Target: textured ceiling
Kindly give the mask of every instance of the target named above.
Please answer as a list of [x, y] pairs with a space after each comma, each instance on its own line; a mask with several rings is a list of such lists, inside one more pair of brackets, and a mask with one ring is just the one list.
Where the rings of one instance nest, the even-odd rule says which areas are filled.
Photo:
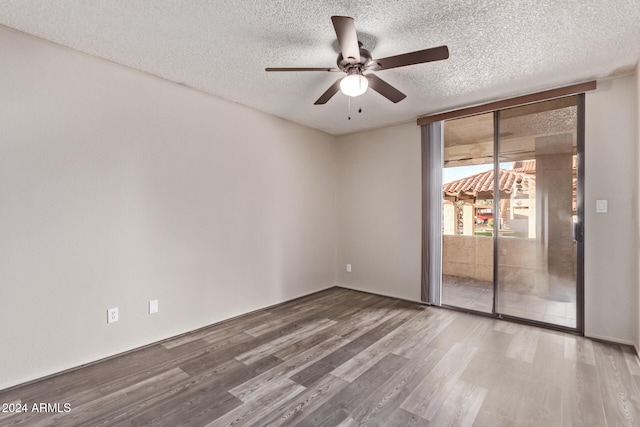
[[[107, 1], [65, 0], [54, 1], [0, 0], [0, 24], [136, 69], [333, 134], [343, 134], [412, 120], [423, 115], [524, 93], [630, 72], [640, 57], [640, 7], [637, 0], [459, 0], [421, 1], [399, 0], [326, 1], [261, 0], [231, 1], [111, 0]], [[338, 50], [330, 15], [353, 16], [361, 42], [378, 58], [446, 44], [451, 52], [448, 60], [383, 71], [376, 74], [407, 94], [407, 98], [395, 105], [372, 90], [352, 100], [352, 120], [347, 120], [348, 98], [339, 93], [325, 105], [317, 106], [312, 104], [341, 74], [320, 72], [266, 73], [264, 67], [334, 67]], [[354, 112], [361, 106], [363, 113]]]

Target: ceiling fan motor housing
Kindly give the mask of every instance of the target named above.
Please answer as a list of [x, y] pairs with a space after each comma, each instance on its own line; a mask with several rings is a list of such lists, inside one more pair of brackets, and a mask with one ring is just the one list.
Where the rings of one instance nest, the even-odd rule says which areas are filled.
[[353, 58], [349, 59], [350, 58], [345, 59], [341, 52], [338, 56], [337, 60], [337, 64], [338, 68], [346, 73], [349, 73], [349, 70], [355, 68], [361, 72], [365, 70], [370, 64], [369, 64], [372, 60], [371, 54], [368, 50], [363, 48], [361, 42], [358, 42], [359, 46], [360, 58], [360, 62], [356, 63]]

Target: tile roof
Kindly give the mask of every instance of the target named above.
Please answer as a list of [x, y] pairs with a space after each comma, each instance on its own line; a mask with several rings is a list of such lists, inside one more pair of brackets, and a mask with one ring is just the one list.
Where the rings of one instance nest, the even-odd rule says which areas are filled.
[[[442, 185], [445, 196], [465, 199], [472, 198], [481, 198], [493, 193], [494, 179], [494, 171], [490, 170], [485, 172], [480, 173]], [[535, 175], [514, 170], [507, 170], [501, 169], [499, 177], [499, 186], [500, 192], [510, 194], [516, 191], [528, 193], [530, 186], [535, 186]], [[535, 162], [533, 167], [535, 171]]]
[[526, 160], [524, 161], [518, 161], [514, 162], [512, 169], [513, 171], [518, 172], [534, 174], [536, 173], [536, 160]]

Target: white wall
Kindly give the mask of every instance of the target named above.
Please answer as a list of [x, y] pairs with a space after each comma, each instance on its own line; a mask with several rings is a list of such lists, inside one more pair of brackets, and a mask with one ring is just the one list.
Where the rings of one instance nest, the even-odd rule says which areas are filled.
[[[414, 122], [376, 130], [338, 137], [338, 218], [337, 283], [342, 286], [416, 301], [420, 301], [421, 239], [421, 152], [420, 129]], [[352, 273], [346, 272], [346, 263], [352, 264]]]
[[[150, 343], [246, 312], [335, 285], [336, 223], [335, 219], [336, 149], [334, 137], [4, 28], [0, 29], [0, 299], [0, 389]], [[120, 322], [106, 325], [106, 309], [119, 306]], [[159, 299], [160, 313], [147, 315], [148, 300]]]
[[[636, 265], [635, 252], [635, 222], [633, 218], [633, 182], [636, 166], [635, 155], [635, 82], [633, 76], [619, 79], [598, 82], [598, 89], [586, 95], [585, 212], [585, 334], [591, 337], [632, 344], [634, 339], [636, 313], [635, 272]], [[608, 199], [608, 214], [595, 214], [595, 206], [598, 199]]]
[[[338, 227], [337, 280], [339, 285], [414, 300], [419, 300], [420, 272], [421, 216], [420, 133], [414, 122], [408, 124], [338, 138]], [[600, 88], [586, 95], [586, 197], [585, 266], [586, 320], [585, 331], [588, 336], [626, 343], [633, 343], [637, 313], [634, 274], [636, 264], [634, 224], [632, 217], [631, 184], [636, 166], [634, 158], [634, 101], [635, 85], [632, 77], [598, 83]], [[609, 214], [595, 214], [595, 199], [609, 200]], [[353, 273], [345, 273], [345, 263], [353, 263]]]

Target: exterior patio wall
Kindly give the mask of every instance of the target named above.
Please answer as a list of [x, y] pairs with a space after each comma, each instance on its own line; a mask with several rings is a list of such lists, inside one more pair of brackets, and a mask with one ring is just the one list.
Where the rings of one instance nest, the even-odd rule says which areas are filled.
[[[448, 275], [471, 278], [482, 281], [493, 281], [493, 238], [488, 236], [444, 235], [443, 240], [443, 274]], [[503, 290], [525, 294], [535, 295], [536, 239], [508, 238], [499, 238], [500, 270], [500, 285]]]
[[482, 281], [493, 281], [493, 238], [486, 236], [443, 235], [443, 274], [448, 275], [471, 278]]
[[499, 290], [530, 295], [537, 295], [538, 291], [536, 287], [536, 265], [537, 259], [536, 248], [539, 243], [538, 239], [518, 238], [505, 237], [498, 240], [499, 262]]

